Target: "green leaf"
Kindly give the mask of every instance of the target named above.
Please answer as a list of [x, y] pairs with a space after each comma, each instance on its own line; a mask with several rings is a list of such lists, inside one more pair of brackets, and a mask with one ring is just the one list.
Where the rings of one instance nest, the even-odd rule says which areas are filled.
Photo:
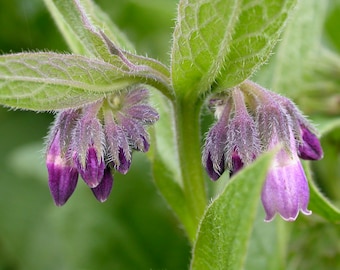
[[266, 61], [273, 47], [277, 41], [280, 33], [296, 1], [292, 0], [271, 1], [267, 0], [255, 1], [225, 0], [181, 1], [179, 5], [179, 13], [174, 33], [173, 41], [171, 71], [174, 88], [180, 95], [193, 95], [207, 91], [216, 80], [219, 88], [231, 87], [241, 82], [251, 75], [258, 67]]
[[108, 15], [95, 3], [91, 0], [81, 0], [82, 7], [85, 13], [90, 19], [94, 26], [103, 31], [112, 41], [114, 43], [118, 45], [125, 50], [134, 51], [134, 46], [128, 39], [124, 33], [120, 31], [116, 24], [114, 24]]
[[295, 12], [282, 35], [282, 40], [279, 44], [276, 53], [257, 81], [268, 88], [288, 95], [295, 98], [300, 96], [308, 96], [301, 93], [301, 89], [306, 89], [311, 85], [306, 83], [306, 75], [311, 72], [313, 66], [319, 64], [316, 60], [316, 56], [319, 53], [322, 31], [324, 23], [328, 1], [310, 0], [302, 0], [298, 2]]
[[69, 0], [44, 0], [46, 5], [70, 48], [74, 52], [78, 54], [97, 57], [108, 54], [107, 48], [98, 31], [87, 16], [86, 11], [79, 1]]
[[259, 270], [280, 270], [287, 269], [286, 249], [287, 239], [289, 238], [286, 231], [287, 222], [286, 222], [280, 218], [276, 218], [270, 222], [263, 222], [265, 214], [262, 203], [259, 200], [257, 214], [249, 241], [249, 245], [245, 265], [242, 269]]
[[204, 1], [180, 1], [178, 9], [178, 17], [174, 32], [171, 59], [171, 72], [174, 90], [183, 95], [200, 92], [208, 90], [213, 81], [222, 67], [225, 56], [229, 48], [227, 44], [231, 41], [231, 34], [234, 28], [241, 10], [240, 1], [236, 0], [227, 1], [223, 0]]
[[117, 45], [132, 50], [132, 46], [126, 38], [110, 20], [104, 12], [90, 0], [75, 1], [71, 0], [44, 0], [71, 49], [75, 53], [100, 58], [109, 63], [116, 66], [125, 66], [125, 69], [132, 72], [134, 76], [141, 76], [141, 82], [148, 83], [161, 91], [170, 98], [174, 95], [170, 85], [168, 68], [156, 60], [128, 53], [120, 49]]
[[225, 189], [211, 204], [207, 209], [205, 214], [201, 222], [193, 251], [193, 257], [191, 263], [191, 269], [242, 269], [244, 265], [250, 237], [256, 214], [262, 186], [268, 169], [275, 153], [271, 152], [260, 157], [252, 164], [248, 166], [238, 173], [230, 182]]
[[106, 94], [122, 89], [133, 83], [137, 80], [130, 74], [118, 67], [99, 60], [86, 58], [82, 56], [70, 55], [64, 55], [52, 53], [23, 53], [10, 55], [0, 56], [0, 104], [17, 108], [36, 110], [53, 110], [73, 107], [77, 107], [101, 98]]
[[278, 41], [283, 30], [292, 12], [296, 5], [297, 0], [264, 0], [258, 1], [248, 0], [242, 2], [242, 12], [240, 15], [230, 43], [228, 53], [225, 57], [224, 63], [217, 80], [217, 88], [222, 90], [236, 85], [240, 83], [250, 76], [262, 65], [268, 60], [274, 47]]
[[340, 223], [340, 210], [335, 207], [319, 190], [315, 184], [312, 180], [309, 172], [309, 177], [310, 197], [309, 208], [312, 210], [313, 214], [317, 214], [321, 216], [327, 220], [334, 223]]

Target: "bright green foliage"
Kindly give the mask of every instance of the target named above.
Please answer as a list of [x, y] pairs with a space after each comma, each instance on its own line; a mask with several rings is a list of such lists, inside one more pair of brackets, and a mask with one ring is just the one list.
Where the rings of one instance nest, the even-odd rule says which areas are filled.
[[26, 53], [3, 56], [0, 57], [0, 80], [1, 86], [0, 99], [4, 105], [17, 108], [37, 110], [50, 110], [75, 107], [100, 99], [104, 94], [119, 90], [134, 82], [134, 78], [126, 78], [120, 67], [115, 67], [100, 60], [85, 58], [81, 56], [71, 55], [61, 55], [53, 53], [38, 53], [30, 54]]
[[296, 0], [268, 1], [245, 1], [237, 0], [227, 1], [217, 0], [209, 1], [204, 0], [200, 1], [180, 1], [179, 12], [173, 40], [172, 61], [171, 67], [173, 84], [176, 91], [182, 95], [193, 95], [207, 91], [211, 88], [211, 85], [217, 81], [217, 89], [223, 89], [234, 86], [247, 78], [261, 65], [267, 60], [273, 47], [276, 43], [291, 11], [295, 5]]
[[[141, 155], [134, 155], [131, 172], [124, 177], [116, 173], [112, 198], [105, 205], [97, 205], [80, 186], [68, 205], [61, 209], [56, 209], [48, 195], [45, 171], [40, 160], [36, 162], [39, 145], [25, 145], [44, 136], [50, 119], [44, 113], [34, 117], [28, 113], [0, 111], [1, 149], [1, 168], [0, 211], [3, 218], [0, 227], [1, 235], [0, 268], [9, 269], [164, 269], [185, 269], [190, 263], [190, 243], [193, 247], [191, 269], [320, 269], [324, 266], [329, 270], [338, 267], [340, 229], [336, 224], [340, 221], [339, 200], [339, 147], [340, 143], [339, 112], [340, 59], [339, 54], [339, 33], [336, 22], [340, 14], [340, 1], [299, 0], [180, 0], [170, 55], [170, 68], [154, 59], [134, 54], [135, 48], [104, 11], [91, 0], [43, 0], [73, 54], [42, 52], [0, 55], [0, 104], [10, 108], [39, 111], [47, 111], [79, 107], [137, 84], [145, 84], [152, 92], [151, 99], [161, 118], [150, 132], [152, 140], [149, 156], [152, 168]], [[202, 110], [205, 96], [211, 92], [217, 92], [239, 84], [257, 71], [255, 80], [270, 89], [292, 97], [304, 113], [325, 113], [322, 117], [315, 117], [315, 122], [325, 128], [321, 140], [325, 153], [323, 161], [304, 163], [310, 187], [310, 208], [313, 212], [312, 216], [298, 218], [296, 222], [290, 224], [277, 218], [272, 223], [263, 223], [264, 215], [260, 199], [260, 192], [272, 155], [267, 153], [235, 176], [209, 205], [213, 192], [207, 188], [201, 163], [202, 136], [207, 128]], [[152, 42], [143, 35], [150, 29], [146, 21], [150, 22], [138, 8], [161, 14], [175, 13], [173, 0], [151, 1], [98, 1], [98, 5], [106, 2], [116, 12], [122, 25], [131, 25], [136, 18], [143, 23], [134, 26], [139, 38], [139, 52], [143, 47], [154, 48], [152, 43], [164, 37], [156, 34]], [[22, 1], [25, 19], [30, 7], [42, 1]], [[156, 13], [158, 32], [163, 32], [160, 26], [171, 24], [164, 18]], [[158, 190], [167, 202], [167, 207], [148, 180], [152, 176]], [[218, 183], [223, 186], [228, 177], [222, 176]], [[170, 53], [164, 47], [161, 58]], [[18, 33], [16, 43], [22, 44]], [[20, 143], [25, 146], [13, 151]], [[162, 40], [161, 44], [169, 44], [169, 40]], [[29, 130], [37, 131], [23, 136]], [[259, 69], [267, 60], [269, 64]], [[330, 120], [329, 112], [336, 119]], [[178, 220], [170, 213], [171, 208]]]

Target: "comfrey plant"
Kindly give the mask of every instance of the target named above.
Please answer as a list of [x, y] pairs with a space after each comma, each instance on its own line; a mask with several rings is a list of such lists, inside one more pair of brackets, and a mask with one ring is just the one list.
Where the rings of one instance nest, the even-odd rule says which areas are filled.
[[[73, 54], [62, 54], [47, 52], [23, 53], [0, 56], [0, 102], [6, 107], [37, 111], [54, 111], [56, 117], [48, 135], [46, 149], [46, 162], [49, 188], [56, 205], [61, 206], [69, 200], [81, 177], [100, 203], [107, 200], [112, 190], [114, 174], [128, 174], [135, 151], [148, 152], [155, 184], [179, 220], [193, 248], [191, 263], [191, 269], [240, 269], [244, 266], [250, 240], [256, 232], [255, 220], [261, 199], [266, 216], [264, 221], [271, 221], [277, 212], [285, 221], [297, 220], [299, 212], [309, 216], [312, 211], [326, 218], [337, 212], [316, 189], [311, 178], [309, 163], [302, 163], [300, 159], [317, 160], [323, 158], [323, 151], [315, 129], [290, 99], [266, 89], [249, 79], [261, 65], [267, 62], [288, 21], [292, 24], [296, 19], [295, 10], [306, 12], [309, 1], [285, 0], [274, 1], [208, 0], [179, 0], [177, 19], [173, 34], [169, 67], [154, 59], [132, 53], [133, 46], [104, 13], [91, 0], [44, 0]], [[201, 138], [206, 129], [201, 124], [202, 112], [206, 104], [214, 113], [216, 121], [208, 131], [204, 143]], [[206, 174], [214, 181], [220, 178], [224, 184], [221, 190], [207, 188]], [[279, 264], [270, 268], [282, 268], [282, 259], [272, 259]], [[276, 91], [284, 91], [281, 83]], [[271, 225], [281, 221], [277, 218]]]
[[123, 93], [112, 95], [92, 104], [87, 105], [80, 109], [69, 109], [59, 112], [56, 117], [55, 123], [51, 130], [48, 141], [46, 162], [49, 175], [49, 186], [56, 205], [63, 205], [72, 194], [76, 186], [79, 173], [98, 200], [104, 202], [109, 195], [112, 187], [113, 180], [112, 169], [125, 175], [130, 167], [133, 149], [144, 152], [149, 150], [149, 137], [144, 126], [153, 123], [158, 120], [158, 113], [145, 102], [149, 94], [147, 88], [140, 88], [130, 89]]
[[210, 100], [214, 106], [217, 122], [209, 131], [205, 143], [202, 160], [208, 174], [212, 180], [217, 180], [225, 170], [229, 171], [231, 176], [241, 169], [255, 160], [260, 154], [273, 148], [281, 143], [282, 149], [276, 154], [267, 174], [267, 178], [262, 189], [262, 201], [267, 215], [265, 221], [271, 221], [277, 211], [286, 221], [294, 221], [297, 217], [300, 210], [307, 215], [312, 214], [307, 208], [309, 200], [309, 192], [307, 180], [299, 158], [310, 160], [318, 160], [322, 158], [323, 154], [319, 140], [313, 133], [314, 129], [307, 121], [292, 102], [286, 98], [268, 91], [254, 83], [248, 81], [230, 90], [224, 95]]

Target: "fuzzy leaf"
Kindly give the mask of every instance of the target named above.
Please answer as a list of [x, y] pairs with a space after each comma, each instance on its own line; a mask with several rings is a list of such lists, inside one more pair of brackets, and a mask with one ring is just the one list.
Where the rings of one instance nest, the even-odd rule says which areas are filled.
[[251, 0], [247, 0], [242, 2], [242, 13], [241, 13], [233, 34], [228, 53], [225, 58], [223, 66], [217, 79], [217, 83], [218, 89], [225, 89], [237, 85], [250, 76], [262, 65], [268, 60], [275, 45], [278, 41], [281, 33], [287, 22], [290, 14], [296, 6], [297, 0], [276, 0], [278, 1], [266, 0], [257, 1]]
[[[299, 92], [303, 89], [314, 87], [313, 84], [307, 84], [306, 80], [306, 76], [314, 67], [319, 65], [319, 62], [316, 62], [316, 56], [319, 52], [323, 26], [325, 20], [328, 1], [310, 0], [302, 0], [298, 2], [295, 11], [282, 35], [282, 41], [278, 46], [275, 54], [269, 64], [259, 76], [257, 81], [270, 89], [280, 92], [292, 97], [299, 97]], [[303, 94], [303, 96], [308, 96], [309, 95]]]
[[191, 263], [191, 269], [243, 269], [244, 264], [251, 233], [257, 210], [258, 203], [260, 199], [261, 188], [274, 153], [270, 152], [260, 157], [252, 164], [248, 166], [238, 173], [230, 182], [223, 191], [211, 204], [207, 209], [199, 227], [197, 239], [194, 245], [192, 262]]
[[183, 95], [192, 95], [208, 91], [211, 85], [217, 80], [218, 89], [234, 86], [247, 78], [262, 64], [266, 61], [273, 47], [277, 41], [290, 12], [295, 5], [296, 0], [282, 0], [278, 1], [264, 0], [257, 1], [251, 0], [244, 1], [238, 0], [211, 0], [189, 1], [180, 1], [179, 8], [179, 13], [174, 33], [171, 65], [174, 90]]
[[45, 3], [71, 50], [78, 54], [97, 57], [108, 54], [105, 44], [98, 32], [98, 31], [87, 16], [85, 9], [80, 3], [80, 1], [74, 0], [45, 0]]
[[0, 104], [17, 108], [36, 110], [53, 110], [80, 106], [99, 99], [105, 95], [124, 88], [136, 81], [132, 75], [118, 67], [99, 60], [86, 58], [81, 56], [71, 55], [63, 55], [52, 53], [23, 53], [17, 54], [0, 56]]

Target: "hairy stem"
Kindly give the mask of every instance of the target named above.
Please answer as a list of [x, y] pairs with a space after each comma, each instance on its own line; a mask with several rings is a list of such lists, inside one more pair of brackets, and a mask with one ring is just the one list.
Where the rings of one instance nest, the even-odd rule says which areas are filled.
[[206, 196], [203, 173], [201, 162], [200, 133], [200, 124], [199, 120], [201, 104], [198, 104], [192, 101], [183, 99], [184, 100], [178, 100], [175, 106], [175, 115], [178, 149], [183, 186], [185, 196], [187, 205], [190, 210], [193, 227], [187, 232], [190, 242], [194, 240], [199, 222], [204, 212], [207, 203]]

